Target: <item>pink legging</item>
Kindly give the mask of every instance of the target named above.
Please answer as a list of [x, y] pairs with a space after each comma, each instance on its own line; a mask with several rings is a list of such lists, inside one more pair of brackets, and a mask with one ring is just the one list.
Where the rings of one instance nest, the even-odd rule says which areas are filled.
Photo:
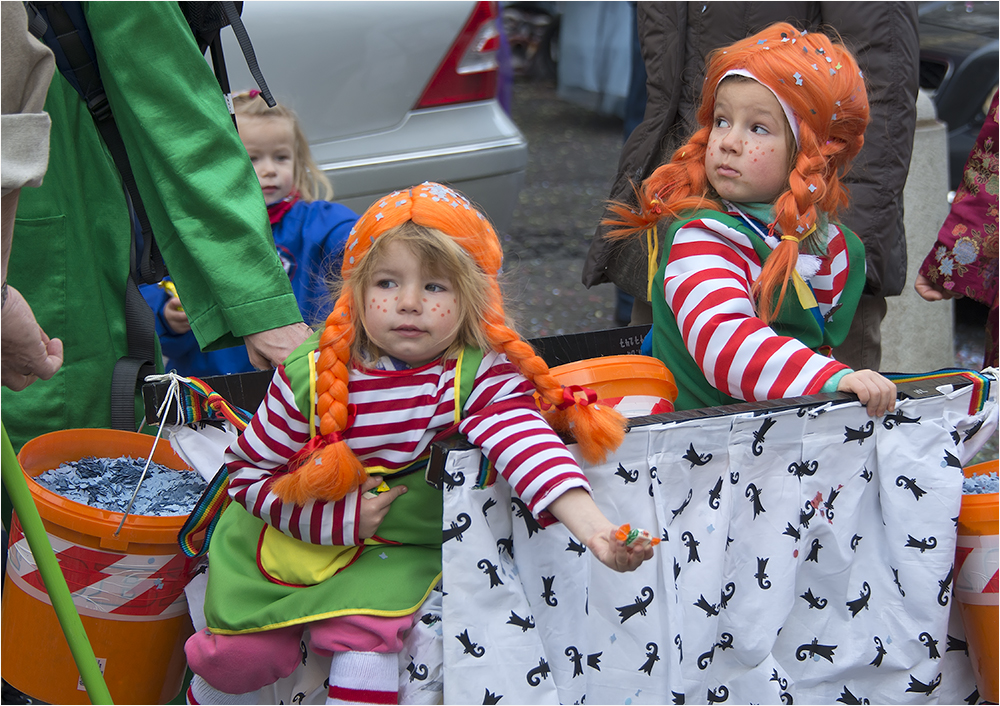
[[204, 628], [186, 641], [185, 650], [190, 668], [214, 688], [226, 693], [239, 694], [257, 690], [291, 674], [299, 664], [302, 657], [300, 646], [304, 630], [308, 625], [310, 632], [310, 647], [314, 652], [325, 655], [346, 651], [396, 653], [402, 650], [405, 633], [412, 627], [415, 614], [401, 617], [389, 618], [360, 615], [338, 617], [261, 632], [237, 635], [217, 635]]

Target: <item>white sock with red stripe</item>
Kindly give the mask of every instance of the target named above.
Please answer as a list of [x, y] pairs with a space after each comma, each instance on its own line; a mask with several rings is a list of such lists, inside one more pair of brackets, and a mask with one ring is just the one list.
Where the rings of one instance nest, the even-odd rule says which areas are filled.
[[327, 704], [397, 704], [399, 675], [398, 655], [394, 653], [354, 652], [338, 652], [333, 655], [331, 663]]
[[203, 705], [212, 704], [227, 706], [234, 706], [244, 704], [257, 704], [259, 699], [258, 691], [241, 694], [231, 694], [217, 690], [206, 682], [200, 675], [194, 675], [190, 683], [186, 696], [187, 703]]

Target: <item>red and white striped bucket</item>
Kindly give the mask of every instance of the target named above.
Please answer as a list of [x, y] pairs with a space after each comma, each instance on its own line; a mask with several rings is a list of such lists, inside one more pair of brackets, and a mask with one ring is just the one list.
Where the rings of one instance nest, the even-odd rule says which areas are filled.
[[[183, 644], [193, 631], [183, 589], [199, 569], [202, 560], [185, 557], [176, 540], [185, 517], [130, 516], [116, 536], [123, 514], [82, 505], [45, 489], [32, 478], [65, 462], [89, 456], [148, 458], [153, 442], [152, 436], [104, 429], [76, 429], [46, 434], [25, 444], [18, 457], [54, 551], [115, 703], [153, 704], [166, 703], [179, 694], [186, 668]], [[56, 704], [90, 703], [84, 687], [16, 515], [12, 523], [2, 613], [2, 677], [14, 687], [40, 701]], [[175, 470], [190, 470], [165, 441], [158, 444], [152, 460]]]
[[[998, 606], [1000, 575], [1000, 549], [998, 539], [998, 493], [963, 495], [959, 518], [955, 567], [954, 594], [960, 608], [971, 660], [980, 696], [987, 701], [995, 703], [1000, 699], [1000, 686], [998, 682], [998, 641]], [[994, 460], [963, 469], [966, 477], [997, 472], [998, 461]]]

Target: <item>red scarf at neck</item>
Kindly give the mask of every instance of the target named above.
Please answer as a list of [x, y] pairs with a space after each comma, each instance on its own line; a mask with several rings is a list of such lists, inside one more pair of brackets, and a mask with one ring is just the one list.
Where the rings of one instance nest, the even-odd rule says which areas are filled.
[[270, 224], [273, 225], [279, 222], [282, 218], [292, 207], [299, 199], [299, 192], [292, 192], [289, 196], [276, 203], [267, 206]]

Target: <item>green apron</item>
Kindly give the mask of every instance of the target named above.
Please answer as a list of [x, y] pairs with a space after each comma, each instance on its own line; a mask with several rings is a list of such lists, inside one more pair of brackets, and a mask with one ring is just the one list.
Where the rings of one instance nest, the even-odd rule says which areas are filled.
[[[388, 617], [408, 615], [416, 611], [441, 578], [442, 507], [441, 491], [425, 483], [422, 460], [383, 478], [390, 488], [406, 484], [407, 492], [394, 500], [376, 535], [382, 542], [368, 539], [362, 547], [320, 547], [281, 534], [275, 554], [329, 556], [332, 576], [311, 585], [283, 580], [273, 573], [266, 576], [260, 563], [266, 534], [278, 532], [234, 502], [224, 511], [212, 538], [205, 615], [208, 627], [217, 634], [251, 633], [343, 615], [358, 614]], [[300, 409], [314, 408], [309, 391], [309, 362], [318, 344], [318, 333], [289, 357], [284, 366]], [[481, 350], [465, 349], [460, 364], [460, 390], [456, 391], [456, 406], [463, 409], [482, 358]]]

